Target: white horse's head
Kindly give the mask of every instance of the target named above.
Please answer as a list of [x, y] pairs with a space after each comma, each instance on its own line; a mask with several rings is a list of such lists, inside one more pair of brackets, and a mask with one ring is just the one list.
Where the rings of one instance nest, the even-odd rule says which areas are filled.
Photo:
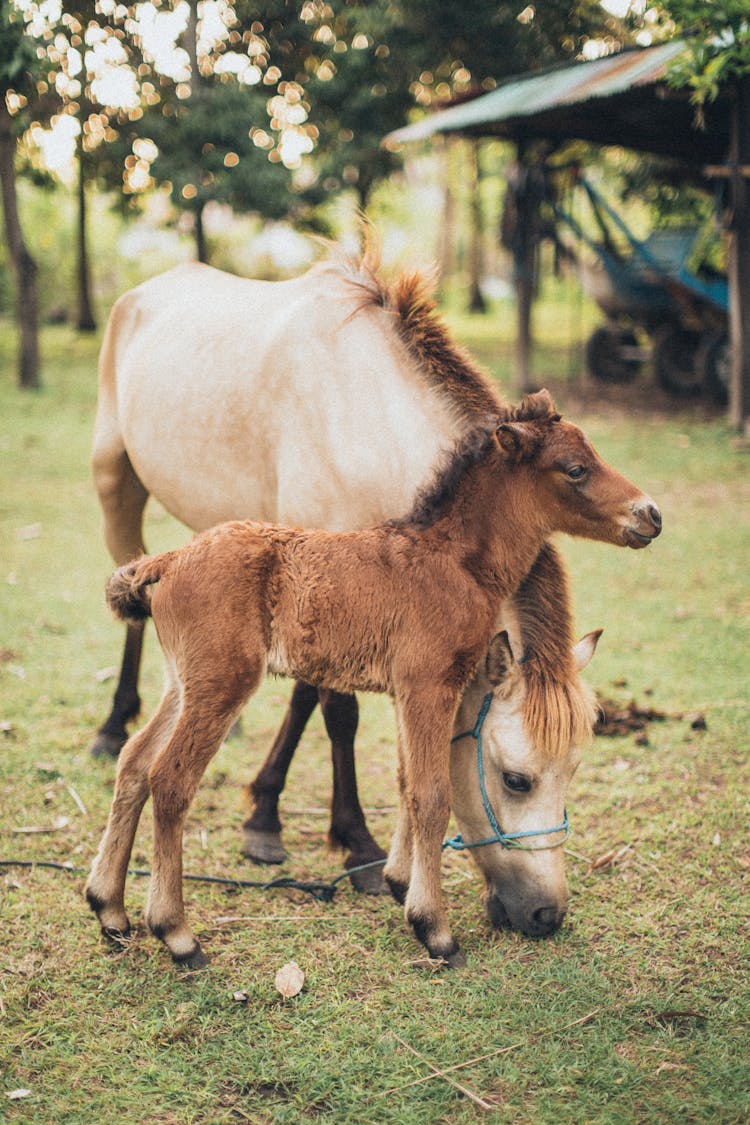
[[573, 648], [569, 665], [556, 676], [532, 654], [514, 656], [507, 631], [495, 635], [481, 669], [464, 695], [457, 716], [451, 759], [452, 804], [461, 835], [452, 845], [469, 848], [486, 881], [485, 904], [494, 928], [510, 927], [532, 937], [550, 936], [561, 925], [567, 908], [568, 892], [563, 845], [567, 836], [566, 791], [579, 762], [584, 745], [591, 739], [595, 708], [593, 694], [578, 677], [593, 655], [601, 631], [586, 634]]

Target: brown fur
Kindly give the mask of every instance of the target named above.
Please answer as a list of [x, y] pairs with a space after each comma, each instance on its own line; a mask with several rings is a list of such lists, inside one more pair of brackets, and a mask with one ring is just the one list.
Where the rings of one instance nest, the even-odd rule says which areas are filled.
[[[178, 960], [199, 960], [200, 948], [183, 920], [180, 847], [183, 820], [203, 772], [240, 708], [258, 685], [266, 668], [340, 691], [373, 690], [393, 693], [399, 725], [401, 802], [414, 842], [410, 873], [403, 870], [405, 819], [385, 874], [396, 886], [408, 882], [406, 914], [433, 955], [457, 963], [459, 952], [448, 926], [439, 879], [440, 842], [449, 816], [449, 742], [459, 695], [488, 647], [502, 602], [516, 591], [551, 532], [559, 530], [624, 544], [630, 535], [657, 534], [638, 491], [599, 459], [578, 429], [560, 420], [544, 391], [526, 402], [523, 420], [514, 419], [510, 452], [503, 423], [493, 437], [482, 436], [469, 458], [463, 442], [453, 456], [462, 469], [444, 466], [434, 490], [442, 501], [428, 525], [405, 521], [356, 532], [305, 531], [245, 521], [223, 524], [198, 536], [183, 549], [132, 563], [117, 572], [108, 589], [110, 604], [121, 613], [144, 613], [149, 605], [167, 660], [169, 687], [152, 725], [162, 739], [168, 715], [177, 715], [166, 745], [146, 728], [124, 750], [109, 825], [87, 889], [105, 928], [122, 930], [121, 885], [140, 810], [130, 790], [143, 800], [145, 775], [154, 800], [154, 875], [147, 919]], [[571, 486], [564, 467], [572, 462], [587, 465], [587, 481]], [[115, 892], [107, 895], [110, 869], [120, 873]]]

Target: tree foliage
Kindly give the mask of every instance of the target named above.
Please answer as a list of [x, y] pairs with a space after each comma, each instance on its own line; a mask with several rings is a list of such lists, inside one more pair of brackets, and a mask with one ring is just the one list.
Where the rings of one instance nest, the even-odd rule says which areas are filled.
[[691, 88], [693, 102], [700, 107], [716, 98], [722, 86], [750, 76], [750, 9], [746, 0], [724, 0], [720, 3], [708, 3], [704, 0], [669, 0], [664, 9], [674, 22], [676, 30], [686, 38], [685, 54], [675, 62], [669, 76], [672, 86]]

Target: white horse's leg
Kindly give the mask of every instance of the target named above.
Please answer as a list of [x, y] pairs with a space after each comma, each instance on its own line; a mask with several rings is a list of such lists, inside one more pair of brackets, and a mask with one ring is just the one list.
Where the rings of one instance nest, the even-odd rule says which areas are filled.
[[[135, 472], [124, 448], [117, 424], [104, 409], [102, 401], [97, 418], [92, 465], [93, 478], [103, 512], [105, 541], [112, 557], [119, 566], [145, 552], [142, 527], [143, 515], [148, 493]], [[90, 752], [95, 756], [116, 756], [127, 739], [126, 724], [137, 716], [140, 710], [138, 682], [144, 622], [128, 623], [125, 646], [119, 677], [110, 713], [98, 731]]]
[[167, 689], [156, 712], [147, 725], [126, 743], [119, 760], [113, 800], [107, 826], [85, 888], [86, 899], [98, 917], [104, 933], [115, 938], [128, 935], [130, 927], [124, 905], [124, 887], [128, 864], [139, 819], [144, 805], [149, 795], [148, 770], [155, 757], [170, 738], [179, 710], [179, 688], [173, 683]]

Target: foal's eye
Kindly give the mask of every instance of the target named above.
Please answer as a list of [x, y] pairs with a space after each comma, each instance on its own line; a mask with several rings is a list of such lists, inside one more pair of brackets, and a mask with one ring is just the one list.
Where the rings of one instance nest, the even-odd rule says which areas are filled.
[[586, 466], [578, 464], [567, 469], [567, 476], [572, 480], [581, 480], [587, 473]]
[[531, 788], [531, 781], [523, 775], [509, 772], [503, 772], [503, 781], [507, 788], [514, 792], [528, 792]]

